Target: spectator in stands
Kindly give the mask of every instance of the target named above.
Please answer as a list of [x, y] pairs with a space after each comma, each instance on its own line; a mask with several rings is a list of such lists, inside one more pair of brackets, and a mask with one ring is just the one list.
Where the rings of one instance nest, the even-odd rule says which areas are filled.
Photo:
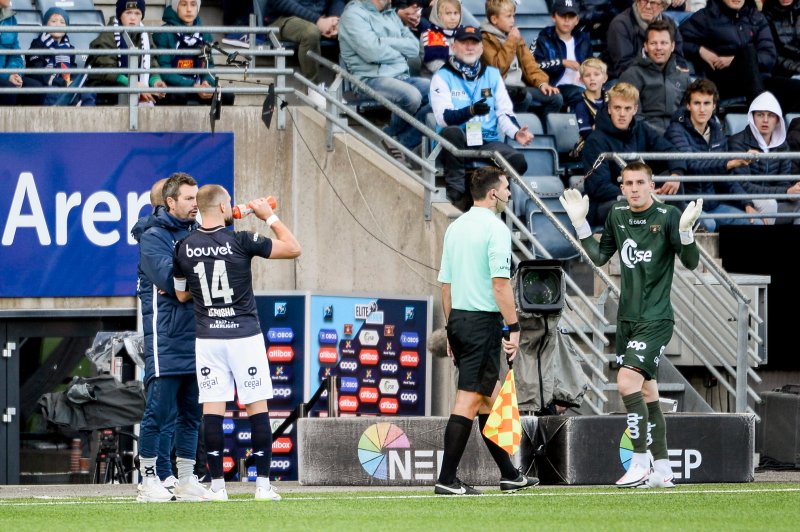
[[[157, 47], [164, 49], [192, 50], [203, 49], [215, 41], [210, 34], [203, 34], [190, 29], [195, 26], [203, 26], [199, 14], [201, 0], [170, 0], [170, 5], [165, 7], [162, 19], [166, 26], [174, 26], [188, 29], [187, 33], [157, 33], [153, 38]], [[168, 103], [182, 105], [188, 103], [209, 103], [213, 96], [214, 76], [207, 74], [165, 74], [162, 79], [169, 87], [195, 87], [208, 88], [207, 91], [196, 93], [172, 93], [167, 97]], [[204, 55], [163, 55], [158, 58], [159, 64], [176, 68], [214, 68], [213, 60], [210, 52]], [[233, 103], [235, 95], [225, 92], [222, 96], [222, 104], [229, 105]]]
[[[247, 28], [250, 24], [249, 18], [251, 13], [253, 13], [253, 3], [249, 1], [235, 0], [222, 0], [223, 21], [223, 25], [228, 26], [239, 26], [243, 27], [243, 32], [229, 33], [224, 35], [222, 43], [226, 45], [244, 48], [250, 48], [250, 36], [247, 32]], [[267, 38], [263, 33], [256, 36], [256, 45], [266, 44]], [[257, 25], [262, 25], [265, 21], [256, 21]], [[267, 9], [271, 6], [267, 1]]]
[[430, 22], [422, 16], [424, 3], [419, 0], [392, 0], [391, 5], [395, 10], [398, 16], [406, 27], [417, 37], [419, 38], [423, 32], [429, 28]]
[[[748, 127], [729, 138], [729, 150], [737, 152], [763, 153], [788, 152], [790, 148], [786, 142], [786, 128], [781, 107], [774, 95], [765, 91], [750, 104], [748, 116]], [[738, 166], [733, 172], [738, 175], [789, 175], [792, 171], [792, 161], [788, 159], [776, 159], [753, 160], [749, 165]], [[749, 194], [800, 194], [800, 180], [793, 179], [780, 181], [743, 181], [742, 186]], [[800, 212], [800, 201], [779, 199], [757, 199], [752, 201], [760, 213], [767, 214], [778, 212]], [[767, 218], [769, 223], [788, 224], [800, 224], [800, 218]]]
[[[608, 90], [608, 105], [596, 114], [596, 129], [588, 136], [582, 156], [587, 175], [584, 181], [584, 188], [593, 206], [589, 214], [589, 223], [594, 226], [603, 224], [612, 206], [617, 200], [619, 193], [619, 166], [614, 160], [605, 160], [596, 168], [592, 168], [599, 155], [605, 152], [672, 152], [675, 147], [642, 120], [635, 116], [638, 110], [639, 94], [637, 89], [628, 83], [620, 82]], [[668, 181], [655, 189], [655, 194], [675, 195], [680, 189], [680, 182]], [[672, 160], [667, 163], [671, 175], [682, 175], [685, 167], [682, 161]]]
[[777, 53], [766, 18], [758, 10], [754, 0], [709, 0], [706, 7], [698, 11], [680, 27], [686, 41], [685, 49], [687, 56], [694, 64], [696, 72], [714, 81], [718, 88], [722, 100], [741, 98], [752, 99], [766, 89], [774, 93], [785, 109], [791, 111], [800, 110], [800, 100], [795, 97], [800, 91], [800, 81], [770, 74], [776, 65]]
[[[0, 74], [0, 88], [34, 88], [41, 87], [41, 83], [32, 77], [24, 75], [23, 70], [24, 63], [21, 55], [0, 55], [0, 68], [19, 69], [19, 71], [11, 74]], [[0, 105], [13, 105], [17, 104], [30, 105], [41, 105], [44, 99], [44, 94], [0, 94]], [[11, 7], [11, 0], [0, 0], [0, 27], [17, 25], [17, 20]], [[17, 33], [0, 31], [0, 49], [7, 50], [19, 50], [20, 46]]]
[[[430, 95], [432, 108], [441, 135], [460, 149], [470, 149], [498, 151], [521, 176], [527, 171], [527, 164], [523, 155], [501, 140], [501, 134], [514, 139], [521, 145], [528, 145], [534, 138], [526, 126], [520, 127], [513, 113], [513, 107], [499, 72], [496, 68], [481, 63], [482, 47], [482, 36], [479, 28], [469, 26], [459, 28], [454, 37], [453, 54], [445, 65], [432, 77]], [[464, 160], [443, 149], [439, 157], [444, 169], [447, 197], [457, 208], [467, 211], [471, 198], [467, 184]]]
[[[347, 4], [340, 20], [339, 35], [341, 58], [347, 70], [371, 88], [422, 122], [429, 109], [427, 105], [430, 80], [409, 75], [409, 58], [420, 58], [420, 41], [402, 22], [394, 10], [389, 7], [390, 0], [352, 0]], [[406, 148], [413, 149], [421, 143], [421, 133], [401, 118], [393, 114], [383, 133], [393, 137]], [[383, 142], [384, 148], [396, 159], [403, 164], [409, 165], [403, 153], [387, 142]]]
[[800, 75], [800, 3], [796, 0], [764, 0], [762, 12], [768, 21], [777, 51], [777, 62], [773, 71], [774, 75], [792, 77]]
[[598, 111], [606, 102], [607, 94], [603, 87], [608, 79], [607, 72], [607, 65], [598, 58], [590, 57], [581, 63], [580, 70], [581, 80], [586, 88], [582, 94], [582, 100], [576, 104], [575, 109], [576, 118], [579, 129], [580, 138], [570, 154], [574, 158], [580, 157], [586, 140], [595, 127], [595, 118]]
[[313, 82], [318, 82], [318, 63], [306, 55], [310, 51], [321, 54], [321, 38], [336, 39], [338, 35], [339, 21], [345, 5], [345, 0], [271, 0], [267, 5], [267, 21], [269, 25], [280, 28], [280, 39], [298, 44], [298, 58], [301, 74]]
[[[683, 0], [670, 0], [668, 3], [666, 8], [663, 13], [664, 15], [673, 19], [678, 26], [690, 17], [691, 17], [693, 11], [689, 1]], [[705, 5], [705, 0], [702, 0], [703, 5]]]
[[640, 95], [639, 112], [643, 119], [659, 133], [664, 133], [673, 115], [680, 107], [686, 89], [690, 82], [690, 75], [678, 66], [675, 54], [674, 25], [663, 19], [651, 22], [647, 28], [643, 54], [629, 67], [623, 72], [619, 79], [632, 85], [638, 89]]
[[448, 60], [451, 54], [451, 45], [455, 32], [461, 25], [461, 0], [433, 0], [430, 18], [430, 27], [421, 34], [420, 43], [422, 51], [422, 62], [424, 69], [424, 74], [433, 74]]
[[585, 29], [590, 35], [591, 40], [595, 43], [600, 43], [602, 48], [594, 50], [597, 52], [604, 50], [609, 26], [612, 20], [621, 12], [630, 7], [632, 0], [581, 0], [581, 21]]
[[688, 71], [688, 66], [684, 57], [682, 32], [677, 30], [677, 26], [671, 18], [663, 16], [663, 11], [670, 0], [635, 0], [632, 6], [615, 17], [609, 26], [607, 41], [607, 55], [610, 80], [616, 79], [640, 56], [646, 37], [647, 25], [656, 20], [664, 20], [671, 25], [674, 31], [675, 52], [678, 66]]
[[[716, 86], [709, 79], [698, 79], [691, 83], [685, 92], [686, 108], [675, 116], [666, 131], [666, 139], [680, 152], [694, 153], [725, 152], [729, 151], [726, 137], [718, 120], [714, 114], [719, 96]], [[692, 160], [686, 160], [688, 174], [693, 176], [710, 175], [722, 175], [735, 168], [749, 164], [749, 160], [737, 159], [726, 160], [722, 159]], [[744, 195], [745, 191], [739, 182], [715, 182], [684, 182], [684, 193], [693, 197], [717, 194], [735, 194]], [[758, 213], [751, 200], [717, 200], [706, 197], [703, 204], [704, 212], [711, 214], [729, 214]], [[719, 225], [758, 223], [763, 223], [758, 218], [704, 218], [699, 221], [709, 232], [715, 232]]]
[[[65, 32], [57, 30], [43, 31], [31, 42], [30, 50], [59, 50], [63, 52], [58, 55], [27, 55], [26, 60], [26, 68], [46, 68], [53, 69], [53, 73], [43, 74], [30, 74], [35, 78], [44, 86], [61, 87], [79, 87], [83, 85], [86, 78], [86, 74], [72, 75], [61, 70], [76, 67], [75, 56], [71, 52], [74, 48]], [[43, 105], [76, 105], [91, 106], [95, 105], [95, 98], [93, 94], [77, 94], [51, 93], [45, 95]], [[69, 25], [69, 15], [64, 9], [57, 7], [51, 7], [45, 13], [42, 19], [45, 26], [57, 28]]]
[[563, 99], [564, 103], [574, 110], [577, 103], [581, 101], [584, 88], [581, 80], [580, 65], [584, 60], [592, 56], [591, 44], [589, 34], [577, 28], [579, 21], [578, 0], [555, 0], [551, 12], [554, 23], [540, 32], [535, 42], [534, 49], [534, 57], [544, 72], [548, 74], [551, 85], [558, 87]]
[[[116, 15], [109, 19], [108, 25], [116, 27], [123, 26], [143, 26], [142, 22], [146, 8], [145, 0], [116, 0]], [[127, 46], [121, 32], [109, 32], [100, 34], [90, 45], [90, 49], [113, 50], [117, 49], [126, 50]], [[128, 68], [130, 57], [126, 54], [114, 55], [93, 55], [88, 62], [94, 68]], [[91, 86], [129, 86], [129, 76], [124, 74], [102, 74], [89, 76], [87, 84]], [[158, 74], [145, 74], [139, 75], [138, 86], [156, 89], [167, 87], [165, 83]], [[148, 50], [154, 47], [151, 35], [146, 32], [128, 34], [137, 49]], [[153, 92], [139, 94], [139, 104], [152, 105], [164, 98], [164, 93]], [[145, 54], [137, 58], [142, 69], [159, 68], [158, 60], [154, 55]], [[97, 94], [97, 101], [98, 105], [115, 105], [119, 99], [117, 94]]]
[[482, 23], [483, 37], [483, 51], [482, 62], [499, 69], [514, 105], [514, 110], [518, 112], [528, 112], [531, 107], [541, 108], [542, 114], [559, 111], [563, 104], [563, 98], [558, 88], [550, 85], [548, 75], [539, 66], [518, 28], [514, 26], [516, 7], [514, 0], [486, 0], [486, 16], [489, 21]]

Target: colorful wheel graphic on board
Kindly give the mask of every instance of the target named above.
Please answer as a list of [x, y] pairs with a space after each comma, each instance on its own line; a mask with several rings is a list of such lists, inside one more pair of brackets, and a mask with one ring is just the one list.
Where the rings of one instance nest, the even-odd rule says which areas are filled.
[[619, 455], [622, 466], [627, 471], [634, 453], [634, 449], [630, 434], [629, 429], [626, 429], [621, 438], [619, 446]]
[[358, 458], [365, 471], [370, 475], [378, 479], [384, 480], [388, 478], [388, 449], [408, 449], [410, 444], [406, 435], [400, 428], [391, 423], [384, 422], [371, 425], [362, 433], [358, 445]]

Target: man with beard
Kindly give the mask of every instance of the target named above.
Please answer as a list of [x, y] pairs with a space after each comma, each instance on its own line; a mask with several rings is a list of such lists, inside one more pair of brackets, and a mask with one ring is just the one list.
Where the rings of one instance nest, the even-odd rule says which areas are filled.
[[[453, 54], [431, 79], [430, 101], [440, 134], [458, 148], [495, 151], [499, 152], [520, 175], [526, 173], [527, 165], [524, 156], [512, 147], [502, 142], [502, 135], [512, 138], [522, 145], [528, 145], [533, 139], [533, 135], [526, 126], [520, 126], [513, 112], [513, 106], [499, 71], [494, 67], [482, 65], [480, 60], [483, 50], [481, 29], [467, 25], [456, 30], [452, 47]], [[439, 157], [444, 170], [447, 197], [458, 208], [465, 211], [471, 202], [466, 179], [464, 160], [443, 149]]]
[[174, 257], [174, 287], [180, 301], [194, 300], [196, 323], [197, 380], [200, 390], [199, 400], [203, 405], [204, 440], [210, 474], [212, 478], [210, 499], [223, 501], [228, 499], [223, 472], [223, 455], [224, 441], [222, 424], [227, 401], [233, 401], [236, 390], [240, 402], [246, 405], [257, 472], [255, 499], [275, 501], [282, 499], [269, 482], [272, 448], [272, 438], [267, 402], [273, 395], [268, 361], [265, 355], [266, 350], [253, 292], [251, 262], [255, 256], [270, 259], [292, 259], [300, 255], [301, 248], [291, 231], [275, 215], [266, 198], [259, 198], [248, 204], [258, 218], [267, 222], [277, 238], [271, 238], [248, 231], [231, 232], [225, 229], [233, 224], [231, 198], [227, 191], [219, 185], [207, 185], [198, 190], [197, 201], [202, 219], [201, 227], [177, 244]]

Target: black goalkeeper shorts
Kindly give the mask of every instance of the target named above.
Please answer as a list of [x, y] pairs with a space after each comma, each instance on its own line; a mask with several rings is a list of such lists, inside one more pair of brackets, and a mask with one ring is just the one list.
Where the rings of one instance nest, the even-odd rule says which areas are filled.
[[464, 391], [475, 392], [485, 396], [491, 396], [499, 379], [500, 359], [502, 348], [502, 315], [498, 312], [467, 311], [452, 309], [447, 326], [447, 336], [459, 371], [457, 388]]

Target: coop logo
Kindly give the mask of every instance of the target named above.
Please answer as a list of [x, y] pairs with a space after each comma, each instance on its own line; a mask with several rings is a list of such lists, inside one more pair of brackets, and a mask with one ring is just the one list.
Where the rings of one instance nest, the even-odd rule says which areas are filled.
[[360, 320], [366, 320], [370, 313], [378, 310], [377, 301], [373, 301], [367, 304], [356, 304], [354, 308], [354, 313], [355, 319]]
[[338, 355], [336, 349], [332, 347], [321, 347], [318, 353], [318, 358], [320, 363], [325, 364], [335, 364], [338, 358]]
[[270, 346], [267, 351], [268, 360], [272, 363], [288, 363], [292, 361], [294, 357], [294, 353], [293, 348], [286, 346]]
[[267, 338], [270, 343], [291, 343], [294, 338], [294, 334], [292, 328], [269, 328], [267, 334]]
[[377, 350], [371, 349], [362, 349], [359, 354], [359, 360], [362, 365], [377, 365], [379, 360], [379, 355]]
[[399, 480], [434, 481], [442, 464], [443, 450], [421, 449], [413, 449], [409, 439], [402, 429], [393, 423], [381, 422], [370, 426], [363, 432], [358, 441], [356, 453], [363, 469], [371, 477], [381, 480]]
[[359, 363], [354, 360], [343, 360], [339, 362], [339, 367], [341, 371], [349, 373], [356, 373], [359, 367]]
[[636, 264], [640, 262], [651, 262], [652, 258], [652, 251], [648, 250], [637, 250], [638, 244], [629, 238], [624, 241], [620, 254], [621, 259], [625, 266], [631, 269], [635, 268]]
[[280, 364], [271, 366], [271, 378], [273, 382], [289, 382], [292, 377], [292, 366], [288, 365], [283, 365]]
[[393, 375], [397, 373], [399, 369], [398, 363], [394, 362], [384, 362], [380, 364], [380, 369], [383, 374]]
[[381, 413], [386, 414], [396, 414], [399, 408], [399, 404], [397, 398], [382, 398], [379, 404], [379, 409]]
[[352, 393], [357, 391], [359, 387], [358, 380], [353, 377], [342, 377], [340, 387], [340, 391], [344, 393]]
[[[668, 449], [669, 463], [675, 479], [679, 479], [690, 480], [693, 471], [699, 469], [703, 462], [702, 453], [696, 449]], [[633, 455], [633, 445], [630, 430], [626, 429], [622, 435], [619, 444], [619, 456], [622, 467], [626, 470], [629, 468]]]
[[338, 332], [334, 329], [320, 329], [318, 336], [319, 343], [325, 345], [335, 345], [338, 340]]
[[360, 331], [358, 338], [361, 345], [366, 346], [376, 346], [378, 343], [380, 337], [378, 332], [374, 330], [370, 329], [364, 329]]
[[273, 386], [273, 399], [277, 401], [277, 400], [286, 401], [291, 399], [293, 393], [291, 387], [287, 386]]
[[288, 460], [280, 459], [272, 460], [270, 466], [272, 471], [279, 471], [283, 472], [287, 471], [292, 468], [292, 463]]
[[363, 388], [359, 393], [359, 400], [363, 403], [375, 403], [378, 401], [379, 395], [377, 388]]
[[632, 340], [627, 343], [626, 349], [632, 349], [637, 351], [641, 351], [647, 349], [647, 345], [646, 342]]
[[409, 351], [402, 351], [400, 357], [400, 362], [401, 366], [405, 367], [409, 367], [416, 368], [419, 364], [420, 358], [417, 352]]
[[286, 316], [287, 310], [287, 302], [274, 302], [274, 317], [278, 318], [282, 318]]
[[343, 396], [343, 395], [339, 397], [339, 407], [340, 411], [345, 412], [355, 412], [358, 408], [359, 403], [357, 398], [353, 396]]
[[286, 454], [291, 453], [293, 448], [293, 444], [291, 438], [287, 437], [281, 437], [276, 439], [273, 443], [272, 448], [272, 452], [276, 454]]
[[238, 442], [241, 443], [249, 443], [251, 440], [251, 432], [249, 431], [241, 431], [237, 433], [236, 437]]
[[356, 357], [356, 351], [353, 340], [342, 340], [339, 345], [340, 352], [342, 356], [351, 356]]
[[224, 435], [225, 434], [231, 434], [233, 433], [235, 429], [235, 425], [233, 421], [233, 420], [228, 419], [224, 419], [222, 425]]
[[399, 395], [400, 403], [407, 405], [415, 405], [418, 400], [418, 396], [416, 392], [412, 392], [404, 392]]
[[402, 332], [400, 338], [400, 342], [402, 347], [407, 348], [416, 348], [419, 344], [420, 339], [418, 333], [414, 332]]

